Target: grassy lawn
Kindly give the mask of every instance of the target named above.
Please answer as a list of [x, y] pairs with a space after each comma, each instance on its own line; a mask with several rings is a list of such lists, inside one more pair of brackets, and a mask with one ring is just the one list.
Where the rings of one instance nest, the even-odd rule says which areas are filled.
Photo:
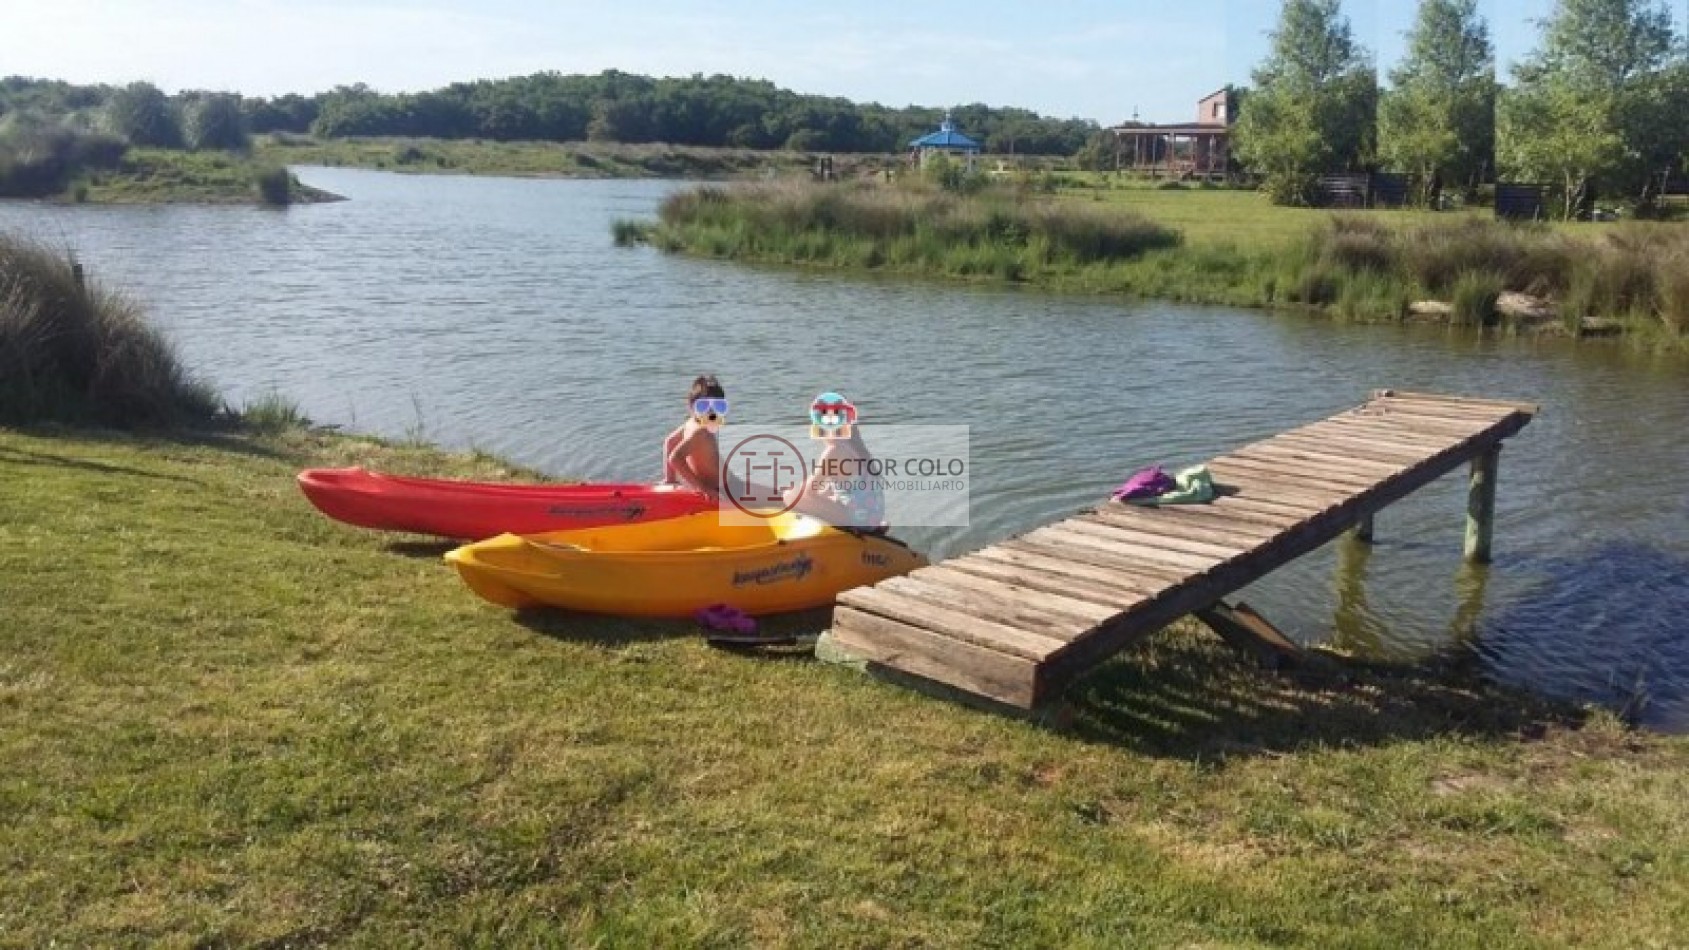
[[[1124, 208], [1181, 231], [1192, 245], [1230, 245], [1251, 249], [1287, 247], [1336, 216], [1348, 219], [1368, 219], [1399, 227], [1444, 224], [1470, 217], [1489, 219], [1494, 215], [1489, 208], [1437, 212], [1418, 209], [1335, 211], [1328, 209], [1282, 207], [1271, 204], [1265, 195], [1255, 191], [1191, 185], [1163, 189], [1154, 183], [1094, 173], [1064, 171], [1061, 178], [1069, 184], [1058, 192], [1064, 199]], [[1553, 221], [1554, 230], [1583, 238], [1623, 229], [1680, 230], [1686, 225], [1678, 219], [1662, 221], [1588, 222]]]
[[[1290, 245], [1331, 218], [1331, 210], [1274, 206], [1259, 192], [1191, 186], [1177, 189], [1119, 185], [1112, 187], [1064, 189], [1062, 196], [1074, 201], [1098, 203], [1125, 209], [1181, 231], [1191, 245], [1229, 245], [1253, 249], [1277, 249]], [[1456, 215], [1423, 211], [1395, 210], [1346, 212], [1350, 216], [1373, 218], [1401, 225], [1446, 222]]]
[[[477, 602], [438, 559], [443, 546], [349, 529], [317, 516], [291, 483], [300, 465], [365, 461], [400, 470], [505, 476], [495, 463], [317, 435], [179, 440], [0, 432], [0, 945], [321, 943], [955, 945], [1682, 946], [1689, 938], [1689, 740], [1631, 733], [1607, 716], [1554, 708], [1474, 684], [1458, 665], [1392, 670], [1333, 659], [1302, 675], [1260, 673], [1192, 632], [1173, 630], [1077, 687], [1066, 726], [1049, 729], [964, 709], [795, 656], [752, 658], [712, 652], [686, 626], [509, 613]], [[786, 621], [813, 631], [823, 616]]]

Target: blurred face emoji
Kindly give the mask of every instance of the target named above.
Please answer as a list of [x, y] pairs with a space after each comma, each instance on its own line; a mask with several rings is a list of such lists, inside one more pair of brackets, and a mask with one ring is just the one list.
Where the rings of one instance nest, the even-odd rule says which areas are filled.
[[811, 439], [827, 440], [846, 439], [851, 437], [852, 427], [857, 421], [857, 409], [842, 396], [836, 393], [828, 392], [816, 397], [810, 407]]
[[702, 427], [713, 433], [718, 431], [726, 421], [729, 404], [727, 399], [722, 397], [703, 397], [693, 400], [692, 409], [695, 421]]

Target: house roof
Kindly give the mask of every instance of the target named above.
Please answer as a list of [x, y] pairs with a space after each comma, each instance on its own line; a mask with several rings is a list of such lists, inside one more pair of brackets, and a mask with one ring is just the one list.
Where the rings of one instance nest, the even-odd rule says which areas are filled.
[[979, 149], [980, 145], [977, 141], [957, 130], [951, 118], [947, 115], [943, 121], [939, 130], [917, 138], [910, 143], [910, 147], [925, 148]]
[[1198, 134], [1224, 137], [1228, 135], [1230, 130], [1229, 126], [1217, 124], [1186, 123], [1161, 125], [1145, 124], [1127, 124], [1110, 128], [1105, 130], [1119, 135], [1136, 133], [1145, 134]]

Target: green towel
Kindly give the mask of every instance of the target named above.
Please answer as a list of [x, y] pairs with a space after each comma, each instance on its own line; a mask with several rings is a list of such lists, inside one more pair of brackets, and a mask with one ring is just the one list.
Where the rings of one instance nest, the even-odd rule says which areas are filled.
[[1152, 506], [1179, 504], [1205, 503], [1213, 500], [1215, 494], [1212, 476], [1205, 465], [1197, 465], [1177, 472], [1173, 477], [1178, 488], [1154, 497], [1128, 499], [1129, 504]]

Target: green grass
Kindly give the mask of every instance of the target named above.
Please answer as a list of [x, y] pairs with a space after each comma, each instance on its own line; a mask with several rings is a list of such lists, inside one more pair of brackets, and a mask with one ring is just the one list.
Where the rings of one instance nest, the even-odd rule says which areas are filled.
[[[261, 196], [258, 183], [262, 173], [273, 173], [274, 162], [225, 151], [196, 152], [155, 149], [132, 149], [116, 170], [90, 172], [77, 199], [93, 203], [126, 204], [171, 203], [232, 204], [279, 203]], [[336, 196], [290, 180], [289, 204], [336, 200]]]
[[[1260, 192], [1195, 186], [1167, 189], [1113, 181], [1106, 176], [1091, 175], [1088, 181], [1098, 183], [1086, 188], [1064, 188], [1061, 194], [1070, 200], [1123, 208], [1179, 230], [1192, 246], [1208, 245], [1253, 249], [1282, 249], [1292, 246], [1331, 217], [1330, 210], [1274, 206]], [[1460, 215], [1411, 210], [1365, 211], [1345, 212], [1346, 215], [1404, 225], [1440, 223]]]
[[[1458, 277], [1476, 270], [1495, 275], [1504, 290], [1533, 295], [1564, 312], [1564, 320], [1504, 320], [1506, 332], [1582, 334], [1584, 316], [1612, 322], [1637, 344], [1662, 349], [1689, 348], [1689, 296], [1678, 273], [1689, 256], [1689, 224], [1630, 222], [1617, 225], [1511, 226], [1468, 212], [1376, 211], [1339, 212], [1275, 207], [1259, 194], [1207, 187], [1154, 188], [1065, 175], [1053, 201], [1040, 194], [1036, 177], [1008, 179], [968, 198], [936, 193], [919, 182], [890, 186], [868, 181], [841, 186], [786, 182], [774, 185], [702, 186], [670, 196], [656, 222], [617, 222], [615, 240], [710, 257], [1020, 283], [1062, 292], [1116, 294], [1251, 307], [1300, 306], [1354, 321], [1403, 320], [1417, 300], [1452, 301]], [[1485, 304], [1469, 285], [1460, 315], [1475, 325], [1494, 322], [1473, 312]]]
[[[301, 465], [361, 463], [403, 471], [509, 478], [495, 462], [296, 431], [277, 437], [142, 439], [84, 432], [0, 432], [0, 874], [0, 944], [141, 944], [813, 945], [1675, 946], [1689, 934], [1689, 740], [1631, 733], [1609, 717], [1561, 710], [1476, 684], [1458, 664], [1394, 669], [1332, 659], [1301, 675], [1261, 673], [1188, 630], [1168, 632], [1077, 686], [1066, 726], [1048, 729], [961, 708], [802, 659], [713, 653], [686, 626], [509, 613], [475, 601], [438, 559], [443, 546], [340, 527], [310, 510], [291, 480]], [[812, 631], [825, 619], [807, 615], [782, 625]]]

